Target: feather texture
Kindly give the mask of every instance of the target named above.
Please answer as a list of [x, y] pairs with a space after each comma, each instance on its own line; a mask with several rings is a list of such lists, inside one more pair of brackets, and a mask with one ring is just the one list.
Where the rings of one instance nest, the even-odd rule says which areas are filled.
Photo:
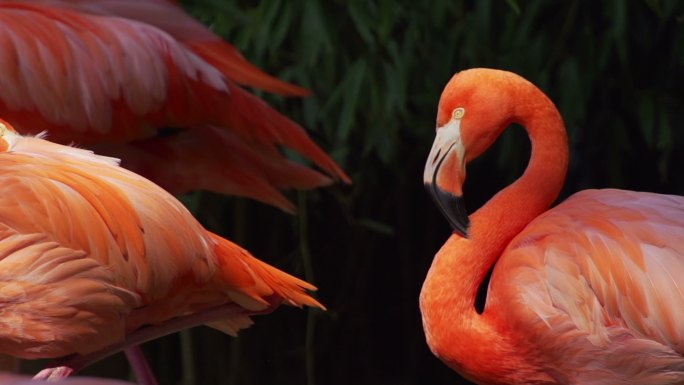
[[680, 326], [684, 323], [684, 293], [681, 289], [680, 277], [684, 277], [684, 202], [681, 197], [616, 190], [587, 190], [573, 196], [533, 221], [513, 239], [494, 269], [488, 306], [509, 309], [510, 320], [519, 333], [525, 333], [546, 348], [543, 353], [559, 374], [583, 384], [677, 384], [684, 381], [684, 336]]
[[[150, 178], [164, 177], [164, 171], [157, 172], [157, 157], [175, 164], [182, 178], [176, 182], [166, 179], [164, 186], [177, 193], [203, 188], [255, 198], [292, 212], [294, 206], [281, 195], [283, 189], [320, 187], [334, 180], [350, 181], [335, 162], [311, 140], [304, 129], [234, 83], [256, 84], [285, 94], [302, 94], [301, 89], [273, 79], [247, 63], [234, 48], [221, 40], [173, 3], [163, 0], [146, 2], [122, 0], [76, 1], [34, 0], [29, 1], [0, 1], [0, 86], [5, 90], [0, 97], [0, 114], [24, 133], [47, 132], [52, 141], [90, 145], [104, 143], [114, 154], [125, 155], [131, 150], [130, 143], [140, 152], [151, 154], [139, 156], [133, 163], [143, 163], [136, 171], [145, 171]], [[244, 170], [253, 171], [249, 179], [240, 174], [240, 162], [234, 158], [226, 169], [220, 169], [220, 164], [202, 171], [212, 157], [221, 160], [233, 149], [250, 157], [244, 161]], [[280, 147], [292, 149], [324, 171], [329, 177], [302, 165], [296, 166], [282, 155]], [[219, 149], [193, 148], [208, 137], [207, 125], [222, 131]], [[273, 170], [278, 168], [284, 172], [280, 180], [292, 176], [298, 179], [290, 183], [278, 182]], [[149, 140], [165, 150], [151, 151], [137, 142]], [[168, 127], [178, 128], [177, 135], [159, 135], [159, 130]]]
[[112, 158], [98, 156], [89, 151], [52, 143], [36, 137], [23, 137], [3, 128], [0, 140], [7, 149], [0, 153], [0, 183], [3, 187], [0, 204], [0, 352], [24, 358], [56, 357], [74, 353], [87, 354], [123, 340], [124, 336], [146, 325], [160, 324], [169, 319], [232, 303], [243, 307], [244, 313], [212, 323], [233, 334], [239, 329], [249, 325], [248, 315], [283, 302], [296, 306], [322, 306], [304, 292], [314, 287], [261, 262], [233, 243], [205, 230], [176, 199], [150, 181], [118, 166]]

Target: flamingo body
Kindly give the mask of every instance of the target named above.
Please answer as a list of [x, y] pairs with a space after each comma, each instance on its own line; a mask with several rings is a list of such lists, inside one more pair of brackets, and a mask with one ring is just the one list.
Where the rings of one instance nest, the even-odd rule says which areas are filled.
[[115, 159], [95, 155], [89, 151], [52, 143], [36, 137], [20, 136], [4, 123], [0, 128], [0, 185], [4, 186], [0, 200], [0, 352], [22, 358], [47, 358], [75, 354], [85, 355], [122, 341], [130, 334], [148, 325], [159, 325], [175, 317], [198, 314], [207, 309], [230, 305], [242, 310], [232, 316], [204, 321], [231, 334], [250, 325], [249, 315], [277, 306], [281, 301], [293, 305], [321, 306], [304, 292], [312, 286], [259, 261], [235, 244], [205, 230], [176, 199], [148, 180], [118, 166]]
[[509, 325], [540, 347], [537, 359], [552, 369], [557, 381], [563, 383], [602, 384], [675, 384], [684, 382], [684, 332], [680, 326], [684, 321], [684, 292], [679, 286], [684, 273], [684, 201], [681, 197], [616, 190], [587, 190], [574, 195], [534, 220], [512, 240], [497, 263], [492, 276], [488, 305], [495, 311], [507, 310]]
[[[577, 193], [554, 208], [548, 209], [561, 187], [567, 165], [567, 144], [562, 119], [553, 105], [534, 85], [509, 72], [475, 68], [455, 75], [440, 100], [437, 137], [426, 167], [425, 182], [456, 231], [436, 256], [421, 293], [421, 311], [428, 345], [441, 360], [468, 379], [480, 384], [683, 384], [684, 376], [684, 289], [684, 197], [618, 190], [588, 190]], [[496, 195], [466, 221], [461, 211], [446, 208], [448, 204], [460, 203], [465, 164], [485, 150], [512, 121], [526, 126], [532, 142], [532, 160], [522, 177]], [[479, 315], [474, 306], [476, 293], [489, 269], [493, 269], [483, 312]]]
[[[249, 64], [237, 51], [190, 17], [174, 3], [163, 0], [147, 2], [121, 0], [79, 1], [35, 0], [22, 2], [0, 1], [0, 84], [5, 91], [0, 96], [0, 114], [22, 132], [35, 134], [46, 129], [51, 139], [59, 142], [98, 145], [98, 151], [124, 159], [124, 165], [160, 181], [163, 187], [176, 193], [201, 189], [252, 197], [292, 212], [294, 208], [279, 190], [290, 188], [306, 189], [327, 185], [334, 179], [350, 181], [343, 171], [311, 140], [303, 129], [236, 84], [254, 85], [286, 95], [304, 95], [305, 90], [270, 77]], [[181, 169], [180, 176], [202, 174], [207, 176], [174, 182], [155, 173], [159, 157]], [[294, 150], [322, 169], [329, 176], [287, 160], [279, 150], [281, 146]], [[225, 136], [213, 135], [218, 150], [200, 153], [190, 149], [195, 142], [205, 140], [217, 129], [228, 132]], [[174, 127], [186, 135], [159, 135], [161, 128]], [[212, 163], [227, 165], [222, 172], [203, 171]], [[139, 152], [147, 153], [150, 145], [158, 148], [148, 156], [135, 156]], [[239, 159], [229, 155], [233, 148], [246, 156]], [[232, 170], [250, 172], [251, 178], [246, 178]], [[125, 162], [131, 152], [136, 160]]]

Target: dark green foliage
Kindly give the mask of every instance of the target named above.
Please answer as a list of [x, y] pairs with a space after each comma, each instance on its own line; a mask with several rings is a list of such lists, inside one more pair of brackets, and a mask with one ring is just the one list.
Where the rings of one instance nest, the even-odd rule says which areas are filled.
[[[292, 217], [258, 204], [204, 194], [193, 196], [199, 218], [211, 229], [231, 237], [263, 259], [299, 276], [315, 277], [320, 299], [330, 308], [326, 313], [281, 308], [274, 314], [256, 318], [256, 324], [236, 341], [210, 330], [191, 330], [196, 378], [183, 384], [455, 384], [459, 378], [432, 356], [424, 343], [417, 302], [419, 290], [432, 257], [450, 231], [421, 187], [422, 168], [433, 139], [436, 106], [442, 88], [455, 71], [472, 67], [493, 67], [515, 71], [538, 85], [558, 104], [570, 134], [572, 163], [564, 196], [583, 188], [614, 187], [684, 195], [684, 3], [676, 1], [531, 1], [389, 1], [249, 1], [186, 0], [187, 9], [244, 52], [247, 58], [268, 72], [311, 89], [315, 95], [303, 100], [264, 95], [274, 106], [306, 127], [319, 144], [336, 158], [355, 181], [351, 187], [338, 186], [300, 196], [303, 217]], [[465, 193], [471, 211], [524, 170], [530, 147], [521, 129], [507, 132], [489, 153], [469, 167]], [[176, 336], [148, 346], [163, 384], [181, 383], [180, 345]]]

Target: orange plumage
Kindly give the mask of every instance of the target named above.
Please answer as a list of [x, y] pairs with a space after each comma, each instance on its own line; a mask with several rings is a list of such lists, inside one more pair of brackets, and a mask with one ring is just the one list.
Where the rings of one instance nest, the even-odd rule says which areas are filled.
[[[439, 104], [436, 140], [426, 164], [424, 182], [456, 231], [435, 257], [419, 298], [426, 338], [431, 350], [454, 370], [478, 384], [684, 384], [684, 291], [680, 290], [684, 279], [684, 197], [618, 190], [588, 190], [575, 194], [556, 207], [549, 208], [562, 187], [568, 160], [567, 140], [563, 122], [553, 103], [537, 87], [511, 72], [475, 68], [456, 74], [446, 87]], [[468, 219], [462, 207], [461, 187], [465, 177], [465, 164], [487, 149], [511, 122], [525, 126], [532, 144], [532, 156], [524, 175], [493, 197]], [[473, 303], [488, 270], [493, 269], [483, 313], [478, 314]]]
[[13, 132], [7, 124], [0, 124], [0, 184], [4, 187], [0, 199], [0, 297], [3, 305], [0, 314], [0, 353], [26, 358], [58, 357], [70, 354], [87, 355], [125, 341], [138, 333], [159, 327], [178, 316], [188, 319], [216, 309], [230, 308], [230, 315], [187, 323], [175, 329], [206, 323], [231, 334], [251, 324], [249, 315], [270, 311], [281, 303], [297, 306], [322, 306], [305, 292], [316, 288], [256, 259], [237, 245], [205, 230], [175, 198], [148, 180], [118, 166], [116, 159], [95, 155], [89, 151], [52, 143], [36, 137], [22, 136]]
[[[348, 176], [308, 136], [302, 128], [235, 83], [250, 85], [289, 95], [305, 95], [305, 90], [270, 77], [249, 64], [237, 51], [188, 15], [173, 2], [158, 0], [145, 2], [126, 0], [71, 1], [65, 0], [34, 0], [20, 2], [0, 0], [0, 69], [3, 92], [0, 96], [0, 114], [22, 132], [35, 133], [46, 130], [51, 139], [62, 143], [99, 144], [98, 152], [122, 158], [125, 166], [143, 173], [174, 193], [203, 189], [251, 197], [292, 212], [293, 208], [280, 191], [291, 188], [306, 189], [327, 185], [334, 179], [349, 182]], [[280, 146], [294, 150], [323, 170], [328, 176], [288, 160], [280, 151]], [[159, 171], [160, 161], [174, 163], [176, 180]], [[216, 141], [211, 151], [199, 152], [192, 146], [207, 140]], [[178, 128], [182, 133], [159, 136], [159, 130], [168, 127]], [[211, 164], [224, 166], [220, 172]], [[136, 159], [128, 163], [129, 154]], [[244, 155], [238, 159], [233, 152]]]

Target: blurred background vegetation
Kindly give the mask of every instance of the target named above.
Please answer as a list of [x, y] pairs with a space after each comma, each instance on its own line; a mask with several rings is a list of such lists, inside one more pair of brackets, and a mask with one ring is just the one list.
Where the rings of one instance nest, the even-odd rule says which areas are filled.
[[[660, 0], [551, 1], [485, 0], [473, 1], [313, 0], [281, 1], [183, 0], [186, 9], [238, 47], [250, 61], [274, 75], [312, 89], [314, 95], [303, 100], [262, 95], [279, 110], [301, 123], [353, 178], [353, 185], [291, 195], [300, 212], [294, 217], [254, 202], [197, 192], [183, 198], [207, 228], [232, 238], [265, 261], [316, 283], [328, 312], [282, 308], [271, 315], [255, 318], [256, 324], [235, 339], [203, 327], [145, 345], [161, 384], [299, 385], [372, 384], [467, 384], [431, 355], [424, 341], [417, 301], [419, 291], [433, 255], [449, 235], [449, 228], [422, 189], [422, 169], [433, 138], [436, 107], [443, 86], [456, 71], [472, 67], [492, 67], [514, 71], [534, 82], [554, 100], [564, 116], [571, 140], [571, 170], [561, 199], [582, 188], [614, 187], [684, 195], [684, 2]], [[529, 155], [529, 145], [522, 129], [509, 129], [488, 153], [469, 166], [465, 193], [470, 212], [522, 173]], [[122, 357], [114, 357], [88, 371], [100, 375], [125, 376], [128, 370]]]

